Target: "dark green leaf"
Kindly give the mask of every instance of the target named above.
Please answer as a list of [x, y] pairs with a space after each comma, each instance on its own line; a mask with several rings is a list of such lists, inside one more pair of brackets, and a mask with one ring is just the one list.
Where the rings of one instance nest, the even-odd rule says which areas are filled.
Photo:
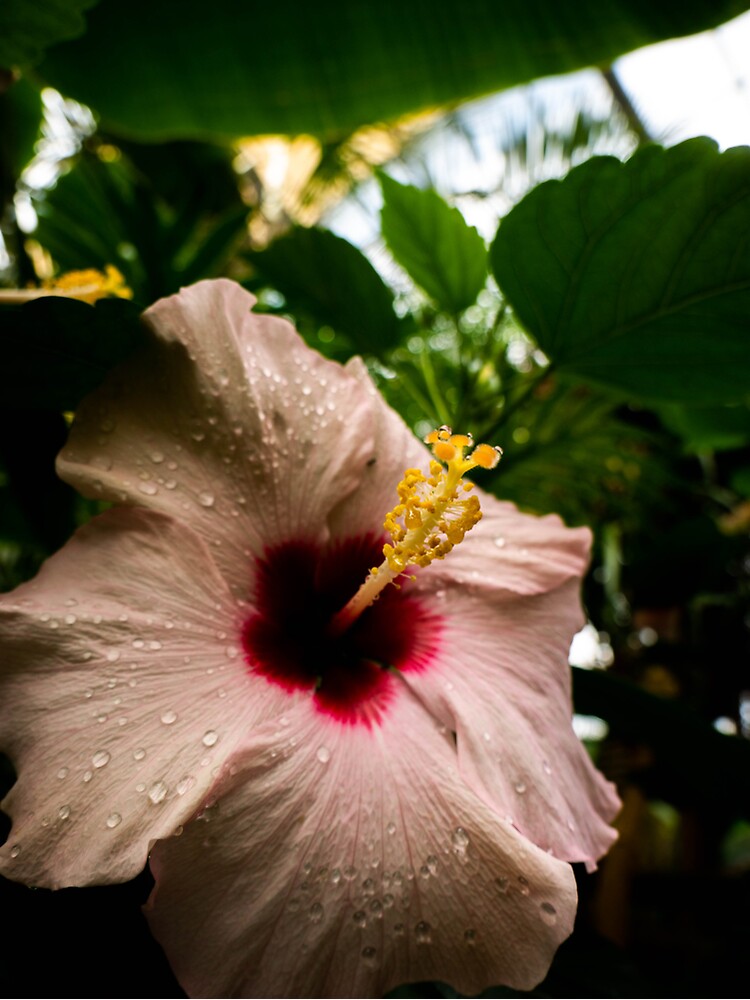
[[393, 295], [366, 257], [352, 244], [328, 231], [301, 227], [294, 229], [251, 258], [263, 277], [284, 295], [293, 311], [299, 307], [306, 309], [318, 323], [328, 325], [348, 336], [357, 350], [377, 354], [397, 343], [400, 336], [400, 323], [393, 309]]
[[718, 809], [738, 817], [750, 817], [750, 741], [723, 735], [681, 703], [656, 696], [625, 680], [603, 671], [574, 669], [574, 701], [577, 712], [599, 716], [607, 721], [614, 735], [653, 748], [656, 763], [662, 774], [661, 791], [676, 803]]
[[44, 297], [20, 307], [5, 306], [0, 309], [0, 350], [3, 360], [3, 406], [23, 409], [43, 409], [74, 410], [82, 397], [98, 385], [109, 369], [129, 355], [142, 342], [145, 335], [139, 321], [139, 311], [133, 303], [122, 300], [102, 300], [93, 307], [84, 303], [59, 297]]
[[42, 104], [40, 92], [24, 78], [20, 78], [4, 93], [0, 94], [0, 196], [5, 200], [12, 196], [17, 178], [33, 156], [35, 144], [40, 132], [42, 117]]
[[529, 0], [523, 3], [465, 0], [460, 9], [445, 0], [383, 0], [376, 4], [353, 4], [340, 0], [316, 4], [285, 0], [274, 3], [237, 3], [233, 0], [129, 0], [126, 17], [120, 4], [103, 2], [89, 14], [87, 34], [50, 52], [41, 68], [47, 83], [97, 109], [110, 129], [153, 138], [200, 137], [274, 132], [332, 134], [425, 107], [485, 93], [541, 76], [609, 62], [619, 54], [659, 40], [715, 26], [746, 9], [745, 0], [689, 0], [668, 4], [637, 0]]
[[203, 237], [195, 251], [180, 270], [181, 282], [186, 285], [205, 278], [218, 276], [230, 253], [247, 234], [248, 207], [240, 205], [230, 209]]
[[549, 181], [533, 191], [502, 222], [490, 255], [497, 280], [519, 317], [557, 367], [588, 380], [657, 401], [684, 401], [692, 404], [724, 402], [743, 398], [750, 382], [750, 148], [740, 147], [719, 154], [711, 139], [695, 139], [668, 150], [648, 146], [624, 164], [610, 157], [596, 158], [573, 170], [563, 181]]
[[383, 191], [382, 228], [383, 236], [391, 253], [417, 284], [447, 312], [457, 314], [473, 303], [486, 282], [488, 269], [487, 252], [478, 231], [467, 224], [458, 209], [451, 207], [433, 191], [399, 184], [383, 173], [380, 178]]
[[661, 407], [659, 413], [664, 424], [682, 439], [686, 450], [692, 452], [720, 451], [740, 448], [750, 442], [750, 408], [746, 405], [740, 404], [735, 406], [715, 407], [690, 407], [674, 405]]
[[3, 0], [0, 10], [0, 67], [9, 68], [28, 65], [37, 61], [46, 47], [82, 34], [85, 29], [86, 21], [82, 13], [95, 4], [98, 0], [35, 0], [31, 3], [26, 0]]

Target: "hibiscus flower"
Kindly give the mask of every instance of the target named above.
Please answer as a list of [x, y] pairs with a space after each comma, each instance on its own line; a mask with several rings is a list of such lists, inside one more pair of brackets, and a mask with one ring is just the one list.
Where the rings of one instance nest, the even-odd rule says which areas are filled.
[[225, 280], [196, 284], [146, 311], [153, 341], [82, 404], [58, 464], [60, 475], [86, 495], [118, 504], [84, 526], [33, 580], [0, 599], [3, 744], [17, 766], [18, 780], [3, 804], [14, 825], [0, 856], [0, 870], [10, 878], [49, 888], [127, 881], [149, 861], [156, 884], [147, 908], [149, 923], [186, 991], [193, 996], [377, 996], [403, 982], [439, 979], [468, 994], [498, 983], [529, 989], [544, 976], [556, 948], [571, 931], [577, 900], [570, 861], [594, 864], [612, 842], [616, 794], [594, 769], [572, 730], [567, 648], [581, 621], [579, 585], [590, 548], [587, 529], [568, 530], [556, 516], [531, 517], [479, 491], [483, 518], [449, 554], [383, 588], [377, 601], [336, 617], [383, 557], [383, 524], [406, 468], [430, 478], [431, 455], [380, 398], [358, 358], [342, 368], [308, 349], [287, 321], [252, 313], [253, 297]]

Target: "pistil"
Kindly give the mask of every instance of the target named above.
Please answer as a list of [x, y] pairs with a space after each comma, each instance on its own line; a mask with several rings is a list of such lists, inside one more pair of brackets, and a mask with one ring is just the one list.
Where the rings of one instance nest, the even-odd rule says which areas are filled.
[[407, 469], [398, 487], [399, 503], [385, 516], [384, 527], [392, 539], [383, 547], [384, 561], [378, 566], [373, 567], [355, 595], [331, 620], [328, 633], [333, 636], [342, 634], [378, 597], [385, 587], [392, 583], [411, 566], [427, 567], [434, 559], [442, 559], [482, 517], [478, 496], [472, 494], [473, 483], [463, 481], [464, 474], [475, 467], [491, 469], [498, 464], [502, 450], [484, 443], [474, 447], [471, 435], [453, 434], [451, 428], [443, 426], [427, 435], [425, 440], [432, 448], [435, 459], [430, 464], [430, 476], [425, 476], [420, 469]]

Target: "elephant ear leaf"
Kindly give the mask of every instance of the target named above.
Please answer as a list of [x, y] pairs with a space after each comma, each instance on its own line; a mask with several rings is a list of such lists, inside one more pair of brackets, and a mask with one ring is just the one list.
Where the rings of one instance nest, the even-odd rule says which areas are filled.
[[720, 154], [711, 139], [694, 139], [669, 149], [646, 147], [625, 163], [609, 157], [596, 158], [571, 171], [564, 180], [543, 183], [516, 206], [502, 222], [490, 253], [495, 279], [524, 325], [557, 368], [586, 381], [657, 402], [717, 403], [741, 399], [747, 392], [750, 374], [750, 148], [738, 147]]

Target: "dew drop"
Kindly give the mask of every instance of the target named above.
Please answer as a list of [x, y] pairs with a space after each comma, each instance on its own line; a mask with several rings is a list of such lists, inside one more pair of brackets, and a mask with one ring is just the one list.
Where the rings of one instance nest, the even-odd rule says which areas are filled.
[[430, 944], [432, 940], [432, 935], [431, 933], [432, 929], [429, 923], [425, 921], [420, 921], [415, 928], [415, 936], [417, 944]]
[[149, 457], [154, 464], [160, 464], [164, 461], [165, 457], [163, 453], [157, 450], [150, 452]]
[[356, 927], [364, 929], [367, 924], [367, 917], [365, 911], [359, 910], [353, 913], [352, 919]]
[[203, 491], [198, 494], [198, 499], [200, 504], [205, 507], [209, 508], [213, 506], [215, 502], [215, 498], [213, 494], [207, 491]]
[[501, 548], [505, 547], [506, 543], [506, 538], [499, 536], [494, 539], [494, 543], [496, 547]]
[[434, 855], [429, 855], [426, 859], [426, 865], [428, 869], [430, 874], [434, 876], [438, 874], [438, 858]]
[[526, 784], [522, 780], [517, 780], [514, 785], [515, 791], [519, 794], [523, 794], [526, 792], [527, 788]]
[[509, 881], [507, 877], [501, 877], [503, 876], [495, 878], [495, 884], [499, 892], [504, 895], [508, 893]]
[[16, 844], [11, 848], [10, 853], [11, 858], [17, 858], [21, 851], [20, 845]]
[[459, 854], [464, 854], [470, 842], [469, 837], [464, 828], [458, 826], [453, 832], [451, 838], [454, 851]]
[[161, 803], [166, 797], [168, 789], [164, 782], [159, 781], [154, 784], [149, 791], [148, 796], [152, 803], [157, 804]]
[[545, 901], [540, 904], [540, 912], [543, 921], [549, 925], [554, 925], [557, 921], [557, 912], [555, 907], [550, 903]]
[[136, 761], [140, 761], [144, 759], [146, 755], [146, 750], [141, 747], [134, 749], [133, 756]]
[[318, 924], [322, 921], [324, 914], [324, 907], [320, 902], [316, 902], [309, 908], [309, 918], [312, 923]]
[[322, 763], [327, 763], [330, 759], [331, 754], [329, 748], [322, 746], [318, 748], [316, 756], [318, 760]]
[[468, 947], [473, 947], [476, 945], [477, 937], [477, 933], [475, 929], [471, 928], [464, 931], [464, 940]]
[[69, 769], [64, 766], [58, 770], [57, 774], [57, 778], [61, 780], [65, 779], [69, 773]]
[[396, 824], [392, 821], [388, 823], [386, 828], [387, 832], [390, 836], [394, 835], [396, 831]]
[[375, 967], [377, 964], [377, 950], [373, 947], [369, 946], [362, 949], [361, 956], [365, 965], [371, 968]]
[[86, 770], [83, 774], [82, 779], [85, 784], [91, 781], [93, 777], [93, 772], [90, 770]]
[[161, 722], [166, 725], [171, 725], [176, 721], [178, 717], [176, 712], [172, 710], [169, 710], [161, 714]]
[[100, 750], [93, 755], [92, 762], [95, 768], [101, 768], [107, 765], [111, 758], [111, 755], [105, 750]]
[[76, 623], [77, 619], [75, 614], [70, 613], [65, 615], [64, 620], [66, 624], [71, 625]]
[[68, 819], [71, 813], [71, 809], [69, 805], [65, 804], [58, 811], [58, 815], [61, 820], [65, 820]]
[[548, 775], [552, 775], [552, 768], [548, 761], [544, 760], [542, 763], [543, 771]]
[[148, 496], [152, 496], [158, 493], [158, 486], [153, 481], [143, 481], [138, 484], [138, 488], [141, 493]]
[[527, 896], [530, 894], [530, 889], [528, 880], [523, 876], [518, 876], [519, 890], [522, 895]]
[[176, 791], [179, 796], [182, 796], [195, 786], [196, 780], [192, 775], [186, 775], [176, 784]]
[[219, 737], [217, 733], [212, 730], [208, 730], [204, 735], [202, 739], [203, 745], [207, 747], [213, 747], [217, 742]]
[[393, 928], [393, 932], [394, 936], [400, 937], [404, 935], [405, 931], [405, 927], [404, 924], [399, 922], [399, 923], [394, 924]]
[[122, 818], [120, 814], [115, 812], [115, 813], [110, 814], [106, 821], [107, 828], [113, 829], [118, 826], [122, 822]]

